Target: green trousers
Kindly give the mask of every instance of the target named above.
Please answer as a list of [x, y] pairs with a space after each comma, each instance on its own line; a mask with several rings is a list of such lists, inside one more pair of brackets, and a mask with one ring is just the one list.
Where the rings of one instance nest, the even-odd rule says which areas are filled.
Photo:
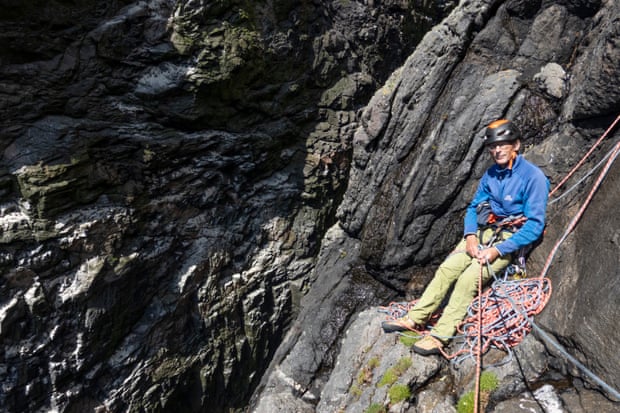
[[[466, 241], [462, 240], [440, 266], [419, 300], [414, 307], [409, 311], [408, 315], [411, 320], [418, 324], [424, 325], [441, 304], [452, 286], [455, 286], [441, 316], [432, 331], [432, 335], [446, 342], [454, 335], [457, 325], [465, 318], [469, 304], [478, 292], [478, 283], [481, 265], [476, 259], [469, 256], [465, 250]], [[513, 259], [509, 254], [497, 258], [491, 265], [493, 272], [498, 274], [506, 268]], [[493, 230], [489, 228], [478, 234], [482, 244], [486, 245], [493, 235]], [[487, 265], [484, 263], [482, 270], [483, 285], [487, 283], [492, 277], [488, 270]], [[503, 230], [498, 236], [496, 243], [511, 237], [512, 233]]]

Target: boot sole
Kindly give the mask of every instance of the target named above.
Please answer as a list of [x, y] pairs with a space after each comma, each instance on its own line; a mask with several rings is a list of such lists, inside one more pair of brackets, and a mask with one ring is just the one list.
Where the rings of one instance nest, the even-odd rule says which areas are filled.
[[402, 323], [397, 322], [393, 321], [386, 321], [382, 322], [381, 326], [385, 333], [397, 332], [408, 331], [413, 331], [414, 326], [409, 327]]
[[440, 354], [440, 352], [439, 348], [435, 348], [427, 350], [428, 349], [424, 349], [417, 347], [414, 344], [413, 349], [413, 351], [418, 354], [425, 356]]

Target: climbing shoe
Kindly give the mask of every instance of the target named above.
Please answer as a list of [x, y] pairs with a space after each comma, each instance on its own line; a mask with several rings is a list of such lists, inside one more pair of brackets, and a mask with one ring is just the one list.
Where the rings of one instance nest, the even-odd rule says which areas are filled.
[[418, 354], [425, 356], [435, 354], [439, 354], [444, 345], [441, 341], [429, 335], [427, 335], [413, 345], [413, 351]]
[[415, 331], [420, 328], [416, 323], [410, 320], [408, 316], [404, 316], [404, 317], [382, 322], [381, 326], [385, 333], [397, 332], [404, 331]]

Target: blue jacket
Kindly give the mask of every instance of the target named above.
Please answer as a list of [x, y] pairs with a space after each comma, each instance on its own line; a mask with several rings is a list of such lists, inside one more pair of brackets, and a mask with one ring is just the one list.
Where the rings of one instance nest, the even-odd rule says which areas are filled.
[[512, 169], [501, 169], [498, 165], [494, 165], [488, 169], [482, 177], [473, 199], [467, 209], [464, 222], [464, 235], [475, 234], [478, 230], [476, 207], [484, 201], [488, 201], [494, 214], [501, 218], [523, 214], [528, 220], [508, 239], [495, 245], [501, 255], [508, 254], [513, 252], [536, 241], [542, 235], [545, 225], [545, 218], [549, 189], [549, 181], [538, 167], [528, 161], [519, 154], [513, 162]]

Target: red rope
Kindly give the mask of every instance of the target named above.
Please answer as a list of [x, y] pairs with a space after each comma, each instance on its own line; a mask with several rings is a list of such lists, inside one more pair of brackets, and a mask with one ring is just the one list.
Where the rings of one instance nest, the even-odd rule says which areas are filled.
[[[481, 346], [482, 342], [482, 327], [483, 329], [482, 311], [478, 311], [478, 348], [474, 351], [476, 351], [476, 363], [477, 367], [476, 372], [475, 395], [474, 406], [474, 413], [478, 413], [480, 405], [480, 399], [479, 401], [480, 391], [480, 384], [481, 368], [482, 362], [481, 360], [482, 350]], [[481, 263], [480, 268], [478, 282], [478, 297], [482, 296], [483, 267]]]
[[[548, 278], [531, 278], [508, 281], [498, 281], [503, 284], [501, 289], [497, 287], [495, 283], [488, 289], [473, 300], [470, 307], [473, 314], [463, 320], [458, 328], [459, 332], [466, 336], [466, 340], [470, 347], [474, 349], [481, 348], [482, 353], [486, 352], [491, 345], [501, 349], [507, 349], [515, 346], [522, 341], [532, 328], [524, 314], [529, 317], [539, 314], [544, 308], [551, 296], [551, 285]], [[477, 344], [472, 339], [478, 334], [483, 334], [485, 341], [479, 339]], [[518, 305], [520, 311], [513, 309], [510, 299]]]

